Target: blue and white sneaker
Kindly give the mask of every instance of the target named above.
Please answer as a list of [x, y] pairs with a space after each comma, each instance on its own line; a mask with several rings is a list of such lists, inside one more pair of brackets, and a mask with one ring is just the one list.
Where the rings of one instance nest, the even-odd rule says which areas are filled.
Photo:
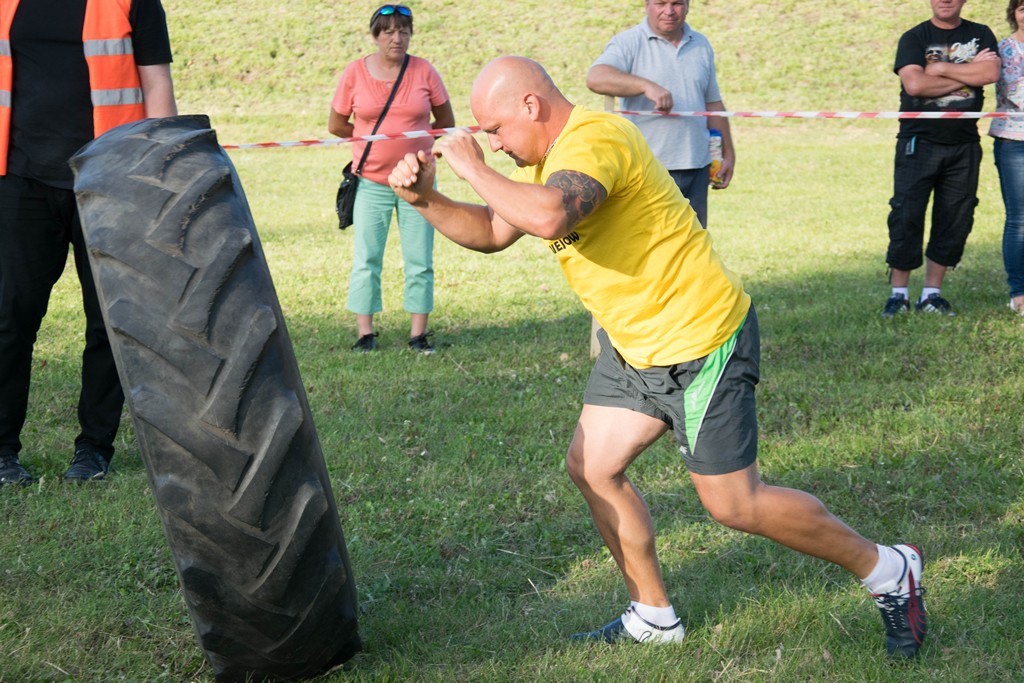
[[622, 642], [664, 644], [681, 642], [685, 635], [685, 629], [680, 620], [669, 626], [665, 627], [658, 626], [647, 621], [638, 615], [631, 605], [625, 613], [611, 622], [594, 631], [573, 634], [570, 639], [578, 641], [588, 641], [612, 643]]
[[915, 305], [915, 311], [919, 313], [935, 313], [950, 316], [955, 316], [956, 314], [949, 301], [936, 294], [932, 294], [927, 298], [920, 301]]
[[882, 313], [882, 318], [892, 318], [902, 313], [910, 312], [910, 304], [907, 298], [898, 294], [894, 294], [887, 300]]
[[904, 558], [904, 569], [895, 589], [889, 592], [872, 595], [881, 612], [887, 635], [886, 642], [887, 651], [890, 655], [909, 658], [915, 656], [925, 639], [927, 631], [927, 622], [925, 605], [923, 599], [924, 589], [921, 583], [923, 567], [923, 555], [917, 547], [907, 544], [891, 546]]

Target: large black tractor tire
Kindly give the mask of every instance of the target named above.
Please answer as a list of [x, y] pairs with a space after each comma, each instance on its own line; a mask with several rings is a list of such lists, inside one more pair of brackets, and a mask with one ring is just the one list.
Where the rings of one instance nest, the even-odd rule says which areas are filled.
[[204, 115], [145, 120], [113, 129], [84, 147], [72, 160], [77, 199], [91, 264], [119, 372], [154, 495], [196, 635], [218, 681], [285, 680], [314, 676], [347, 660], [359, 650], [354, 580], [323, 456], [277, 296], [237, 174]]

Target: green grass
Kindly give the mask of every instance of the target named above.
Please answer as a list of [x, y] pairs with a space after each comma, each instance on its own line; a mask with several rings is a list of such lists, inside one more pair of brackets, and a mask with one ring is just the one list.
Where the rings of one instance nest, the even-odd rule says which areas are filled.
[[[882, 542], [919, 542], [925, 551], [931, 636], [916, 662], [887, 661], [878, 614], [851, 576], [836, 568], [718, 526], [707, 518], [669, 441], [657, 442], [631, 471], [654, 513], [667, 583], [691, 633], [679, 649], [583, 648], [565, 643], [564, 634], [603, 623], [627, 600], [624, 587], [562, 465], [589, 367], [589, 322], [542, 243], [524, 240], [508, 252], [486, 257], [437, 241], [437, 310], [430, 320], [441, 352], [429, 358], [406, 353], [399, 250], [388, 250], [379, 355], [349, 354], [356, 327], [344, 305], [353, 236], [335, 230], [331, 202], [346, 148], [233, 152], [281, 300], [329, 468], [356, 575], [365, 652], [323, 681], [669, 681], [1018, 681], [1024, 668], [1024, 619], [1018, 605], [1024, 586], [1024, 428], [1021, 412], [1024, 323], [1008, 313], [1000, 253], [1002, 207], [987, 139], [976, 225], [961, 266], [949, 276], [945, 291], [960, 311], [958, 318], [906, 317], [885, 323], [878, 315], [887, 292], [884, 257], [894, 121], [734, 121], [739, 160], [734, 186], [711, 196], [712, 235], [727, 264], [741, 274], [758, 304], [763, 338], [763, 378], [759, 392], [761, 471], [768, 482], [810, 490], [859, 531]], [[210, 672], [195, 641], [128, 418], [123, 423], [113, 477], [100, 486], [71, 488], [59, 484], [74, 436], [82, 321], [77, 284], [71, 267], [57, 287], [37, 345], [23, 460], [40, 481], [25, 491], [0, 490], [0, 681], [211, 681]], [[175, 77], [183, 112], [208, 112], [224, 143], [323, 137], [328, 103], [342, 64], [372, 48], [363, 28], [375, 2], [209, 3], [166, 0], [175, 47]], [[895, 109], [897, 88], [890, 64], [898, 31], [927, 16], [928, 4], [873, 1], [839, 9], [793, 0], [768, 7], [743, 0], [694, 2], [693, 21], [716, 45], [726, 104], [734, 109]], [[468, 123], [467, 87], [479, 65], [505, 51], [537, 56], [576, 101], [601, 106], [582, 86], [583, 72], [611, 34], [638, 20], [640, 3], [475, 3], [435, 0], [414, 5], [418, 23], [412, 51], [432, 59], [447, 80], [460, 123]], [[965, 9], [1003, 35], [1001, 2], [974, 0]], [[460, 198], [472, 197], [449, 173], [440, 185]]]

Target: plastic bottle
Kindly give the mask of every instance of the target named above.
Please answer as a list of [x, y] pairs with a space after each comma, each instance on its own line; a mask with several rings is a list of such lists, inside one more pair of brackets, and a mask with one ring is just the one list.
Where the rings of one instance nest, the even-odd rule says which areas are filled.
[[723, 156], [722, 147], [722, 135], [720, 131], [712, 128], [709, 132], [709, 150], [711, 158], [710, 173], [710, 183], [717, 186], [722, 182], [718, 177], [718, 173], [721, 168]]

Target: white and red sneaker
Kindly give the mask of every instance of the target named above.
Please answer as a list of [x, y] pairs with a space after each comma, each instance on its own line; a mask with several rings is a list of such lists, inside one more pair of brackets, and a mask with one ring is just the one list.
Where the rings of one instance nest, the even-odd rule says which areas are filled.
[[926, 611], [923, 599], [924, 589], [920, 582], [923, 568], [923, 555], [917, 547], [907, 544], [900, 544], [891, 547], [904, 558], [904, 569], [895, 589], [891, 591], [872, 595], [881, 612], [887, 635], [886, 644], [888, 653], [893, 656], [914, 657], [924, 641], [927, 631]]

